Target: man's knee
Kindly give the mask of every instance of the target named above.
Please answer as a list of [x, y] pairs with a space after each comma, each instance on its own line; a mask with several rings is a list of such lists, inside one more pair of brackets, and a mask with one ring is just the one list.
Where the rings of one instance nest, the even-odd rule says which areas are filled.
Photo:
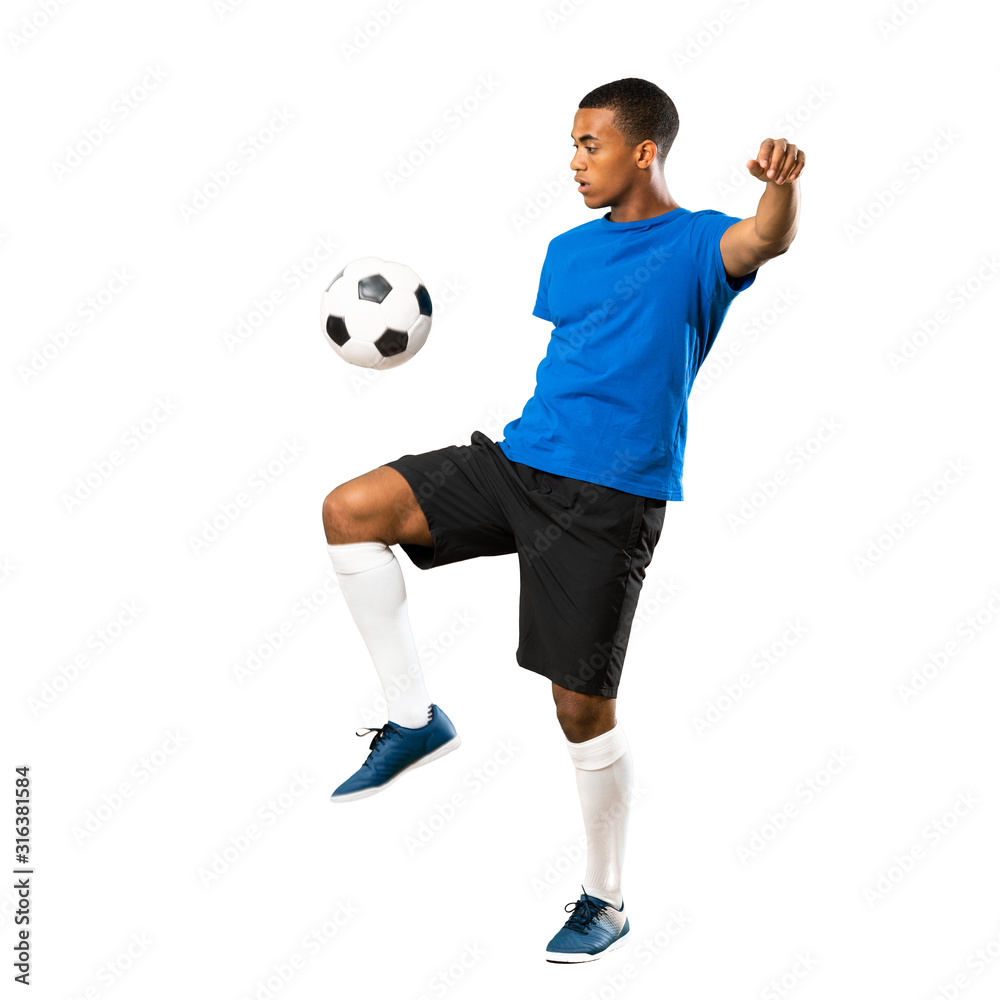
[[393, 543], [387, 539], [375, 537], [372, 513], [366, 497], [367, 491], [352, 481], [337, 487], [324, 498], [322, 511], [323, 523], [327, 539], [330, 544], [364, 541], [382, 541], [389, 545]]
[[594, 737], [613, 728], [615, 721], [615, 699], [569, 690], [553, 683], [553, 695], [558, 721], [568, 739], [577, 743]]
[[335, 539], [342, 533], [345, 516], [344, 505], [338, 491], [339, 487], [326, 495], [323, 502], [322, 515], [324, 530], [328, 540]]

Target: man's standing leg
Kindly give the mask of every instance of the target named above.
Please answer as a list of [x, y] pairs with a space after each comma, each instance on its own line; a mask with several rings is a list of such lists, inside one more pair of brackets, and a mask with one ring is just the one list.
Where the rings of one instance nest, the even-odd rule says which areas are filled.
[[617, 909], [622, 906], [622, 876], [633, 775], [633, 763], [627, 739], [615, 715], [616, 699], [575, 692], [553, 683], [553, 697], [556, 704], [557, 717], [565, 735], [570, 756], [575, 766], [587, 840], [587, 861], [583, 889], [589, 895], [608, 902]]

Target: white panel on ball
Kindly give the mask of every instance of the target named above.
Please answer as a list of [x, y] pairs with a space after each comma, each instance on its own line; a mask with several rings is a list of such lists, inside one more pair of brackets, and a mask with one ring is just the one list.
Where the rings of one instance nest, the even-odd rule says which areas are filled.
[[349, 303], [344, 317], [351, 339], [372, 343], [386, 331], [386, 325], [381, 306], [377, 303], [359, 299]]
[[419, 278], [413, 270], [407, 266], [396, 262], [386, 261], [382, 263], [380, 273], [387, 279], [394, 289], [401, 289], [413, 293], [421, 283]]
[[371, 368], [378, 368], [383, 357], [373, 343], [359, 340], [351, 339], [342, 348], [342, 356], [349, 362], [356, 365]]
[[397, 367], [409, 360], [413, 357], [413, 353], [407, 350], [393, 356], [383, 357], [377, 366], [379, 370], [384, 370]]
[[362, 278], [372, 275], [379, 274], [385, 262], [381, 259], [377, 257], [364, 257], [351, 262], [345, 267], [343, 278], [356, 282]]
[[412, 355], [421, 349], [425, 343], [431, 327], [431, 317], [423, 315], [419, 315], [408, 331], [408, 343], [407, 352]]
[[395, 330], [406, 331], [412, 326], [420, 315], [418, 301], [413, 293], [415, 289], [410, 289], [398, 286], [393, 283], [393, 289], [380, 304], [387, 327]]

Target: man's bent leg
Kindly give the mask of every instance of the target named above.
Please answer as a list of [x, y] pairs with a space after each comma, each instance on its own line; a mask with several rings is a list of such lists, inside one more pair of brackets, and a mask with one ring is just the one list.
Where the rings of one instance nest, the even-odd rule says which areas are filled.
[[323, 519], [329, 554], [346, 602], [372, 658], [387, 700], [389, 720], [406, 728], [422, 727], [429, 722], [431, 701], [427, 692], [408, 616], [404, 577], [391, 544], [411, 540], [417, 544], [432, 544], [427, 523], [407, 482], [396, 470], [383, 466], [336, 487], [324, 500]]

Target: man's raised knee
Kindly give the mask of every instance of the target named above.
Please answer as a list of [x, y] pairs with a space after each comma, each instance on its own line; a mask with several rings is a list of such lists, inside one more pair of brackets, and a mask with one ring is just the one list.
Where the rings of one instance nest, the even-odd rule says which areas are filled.
[[360, 537], [369, 534], [365, 529], [364, 507], [358, 489], [347, 484], [342, 484], [329, 493], [325, 498], [323, 504], [323, 522], [328, 544], [341, 544], [353, 542], [385, 540], [372, 537]]

